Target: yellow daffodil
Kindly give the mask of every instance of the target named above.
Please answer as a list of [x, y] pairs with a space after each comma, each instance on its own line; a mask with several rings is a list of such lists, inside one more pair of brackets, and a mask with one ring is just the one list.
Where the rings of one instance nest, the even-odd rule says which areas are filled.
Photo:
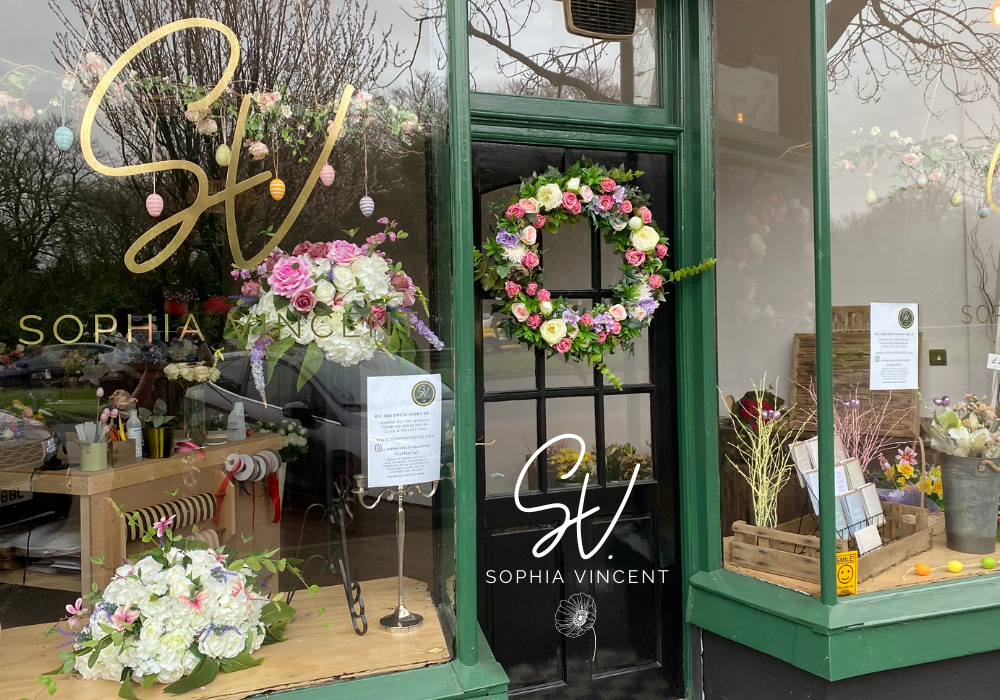
[[896, 468], [900, 474], [907, 479], [914, 475], [915, 470], [913, 466], [909, 464], [905, 463], [897, 463]]

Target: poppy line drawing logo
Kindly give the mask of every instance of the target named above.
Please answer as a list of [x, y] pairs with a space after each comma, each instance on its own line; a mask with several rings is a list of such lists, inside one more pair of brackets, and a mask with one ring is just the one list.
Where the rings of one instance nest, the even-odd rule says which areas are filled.
[[588, 632], [593, 632], [594, 638], [594, 649], [592, 661], [596, 660], [597, 639], [594, 627], [597, 618], [596, 603], [593, 597], [585, 593], [577, 593], [572, 595], [566, 600], [561, 601], [555, 613], [555, 627], [557, 631], [571, 639], [579, 638]]

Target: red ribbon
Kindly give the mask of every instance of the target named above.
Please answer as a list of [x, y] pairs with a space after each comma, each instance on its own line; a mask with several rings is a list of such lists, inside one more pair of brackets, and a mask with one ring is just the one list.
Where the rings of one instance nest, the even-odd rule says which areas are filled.
[[226, 472], [226, 475], [220, 487], [220, 491], [216, 496], [216, 514], [213, 520], [214, 525], [219, 525], [219, 518], [221, 513], [222, 503], [226, 495], [226, 490], [233, 479], [236, 472], [240, 470], [242, 466], [242, 462], [239, 459], [236, 466], [230, 471]]
[[279, 486], [277, 472], [269, 473], [266, 480], [267, 486], [274, 508], [274, 517], [271, 523], [279, 523], [281, 515], [281, 510]]

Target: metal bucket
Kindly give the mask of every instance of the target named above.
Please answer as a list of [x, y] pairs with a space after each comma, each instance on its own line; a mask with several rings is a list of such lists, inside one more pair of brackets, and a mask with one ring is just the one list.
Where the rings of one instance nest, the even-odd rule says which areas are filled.
[[995, 552], [998, 520], [998, 501], [1000, 497], [1000, 468], [991, 460], [979, 458], [965, 458], [942, 454], [942, 483], [945, 505], [945, 525], [948, 548], [960, 552], [975, 554], [991, 554]]

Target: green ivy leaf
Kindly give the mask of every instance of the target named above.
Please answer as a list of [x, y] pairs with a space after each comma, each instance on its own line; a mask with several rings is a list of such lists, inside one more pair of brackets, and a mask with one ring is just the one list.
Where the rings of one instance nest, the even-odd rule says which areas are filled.
[[200, 661], [191, 674], [169, 685], [162, 692], [179, 695], [209, 684], [215, 680], [219, 672], [220, 666], [219, 660], [210, 657], [206, 657]]
[[118, 697], [127, 699], [128, 700], [140, 700], [135, 694], [132, 688], [131, 681], [131, 671], [126, 671], [118, 693]]
[[231, 673], [259, 666], [264, 662], [264, 658], [255, 659], [245, 651], [241, 651], [236, 657], [221, 660], [221, 667], [224, 672]]
[[276, 341], [270, 344], [267, 349], [267, 366], [266, 381], [270, 382], [274, 369], [281, 358], [294, 344], [294, 336], [290, 335], [287, 337]]
[[306, 353], [301, 366], [297, 382], [297, 390], [301, 391], [305, 385], [316, 373], [319, 369], [325, 357], [323, 351], [315, 342], [311, 342], [307, 348]]

